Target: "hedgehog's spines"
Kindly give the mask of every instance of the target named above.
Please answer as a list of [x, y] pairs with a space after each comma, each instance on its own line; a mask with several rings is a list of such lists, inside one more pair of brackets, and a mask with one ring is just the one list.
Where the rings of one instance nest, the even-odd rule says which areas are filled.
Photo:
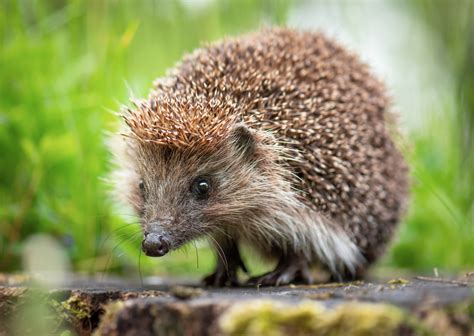
[[[125, 110], [123, 117], [129, 131], [127, 136], [141, 143], [157, 144], [179, 150], [190, 149], [204, 158], [209, 157], [218, 149], [223, 150], [231, 132], [239, 124], [244, 124], [254, 131], [259, 141], [259, 165], [268, 181], [268, 189], [279, 197], [272, 197], [262, 186], [249, 192], [260, 193], [276, 204], [258, 201], [272, 211], [261, 212], [269, 218], [249, 218], [246, 230], [265, 240], [271, 239], [272, 232], [281, 231], [275, 238], [285, 236], [292, 246], [306, 246], [308, 259], [313, 252], [326, 262], [333, 272], [342, 266], [354, 271], [362, 258], [357, 257], [359, 250], [370, 264], [383, 252], [404, 211], [408, 190], [407, 166], [391, 139], [385, 116], [390, 108], [384, 87], [356, 57], [319, 33], [301, 32], [284, 28], [266, 30], [235, 39], [228, 39], [203, 47], [184, 58], [165, 78], [155, 81], [155, 88], [146, 100], [133, 102], [134, 108]], [[271, 217], [278, 213], [283, 217], [284, 210], [293, 215], [283, 220]], [[249, 205], [242, 198], [240, 206]], [[344, 249], [350, 242], [354, 248]], [[238, 169], [234, 178], [240, 178]], [[139, 157], [143, 162], [151, 159]], [[316, 240], [308, 243], [307, 237]], [[248, 195], [257, 200], [258, 195]], [[240, 217], [228, 215], [236, 220]]]

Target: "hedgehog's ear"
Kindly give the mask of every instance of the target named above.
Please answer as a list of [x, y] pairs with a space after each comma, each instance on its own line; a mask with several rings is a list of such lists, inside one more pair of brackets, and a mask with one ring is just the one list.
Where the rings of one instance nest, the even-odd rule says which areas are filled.
[[252, 157], [255, 152], [257, 143], [256, 139], [255, 132], [243, 124], [238, 124], [232, 131], [231, 138], [233, 143], [237, 150], [241, 153], [243, 157], [249, 158]]

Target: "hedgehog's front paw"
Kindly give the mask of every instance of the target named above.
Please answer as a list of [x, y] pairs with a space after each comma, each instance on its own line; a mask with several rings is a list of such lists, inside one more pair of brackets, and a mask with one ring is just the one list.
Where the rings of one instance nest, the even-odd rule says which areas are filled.
[[203, 283], [207, 286], [220, 287], [228, 286], [235, 287], [239, 286], [239, 282], [237, 273], [240, 268], [246, 273], [248, 273], [247, 269], [241, 258], [236, 244], [231, 244], [226, 246], [223, 250], [223, 254], [224, 258], [219, 258], [214, 272], [203, 279]]
[[239, 283], [237, 273], [237, 267], [233, 267], [227, 268], [222, 264], [218, 263], [214, 272], [203, 279], [204, 286], [221, 287], [227, 286], [234, 287], [239, 286]]
[[304, 284], [311, 284], [313, 280], [308, 263], [306, 261], [290, 258], [282, 258], [277, 266], [275, 270], [260, 276], [250, 278], [247, 283], [252, 285], [263, 286], [275, 286], [286, 285], [291, 283]]

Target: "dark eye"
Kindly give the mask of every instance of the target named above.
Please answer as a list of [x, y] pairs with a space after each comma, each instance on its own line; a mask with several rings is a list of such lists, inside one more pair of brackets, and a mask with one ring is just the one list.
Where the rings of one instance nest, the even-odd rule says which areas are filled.
[[191, 187], [191, 190], [193, 194], [200, 198], [206, 198], [208, 195], [210, 191], [211, 187], [209, 179], [201, 177], [198, 177], [193, 183]]
[[145, 191], [145, 185], [143, 179], [141, 179], [139, 183], [139, 187], [142, 193], [146, 192]]

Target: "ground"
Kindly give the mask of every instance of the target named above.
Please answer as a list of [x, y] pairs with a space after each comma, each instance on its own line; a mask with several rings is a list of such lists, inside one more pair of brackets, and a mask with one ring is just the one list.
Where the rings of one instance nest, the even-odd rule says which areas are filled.
[[310, 334], [333, 335], [378, 335], [382, 334], [415, 335], [474, 335], [474, 283], [470, 274], [462, 278], [450, 279], [415, 277], [373, 281], [362, 281], [347, 283], [334, 283], [306, 286], [222, 288], [204, 288], [185, 281], [169, 279], [146, 279], [143, 284], [121, 280], [72, 277], [62, 285], [47, 289], [40, 288], [27, 277], [19, 276], [0, 276], [0, 335], [19, 334], [38, 334], [38, 328], [44, 328], [50, 333], [64, 335], [78, 334], [83, 335], [184, 335], [305, 335]]

